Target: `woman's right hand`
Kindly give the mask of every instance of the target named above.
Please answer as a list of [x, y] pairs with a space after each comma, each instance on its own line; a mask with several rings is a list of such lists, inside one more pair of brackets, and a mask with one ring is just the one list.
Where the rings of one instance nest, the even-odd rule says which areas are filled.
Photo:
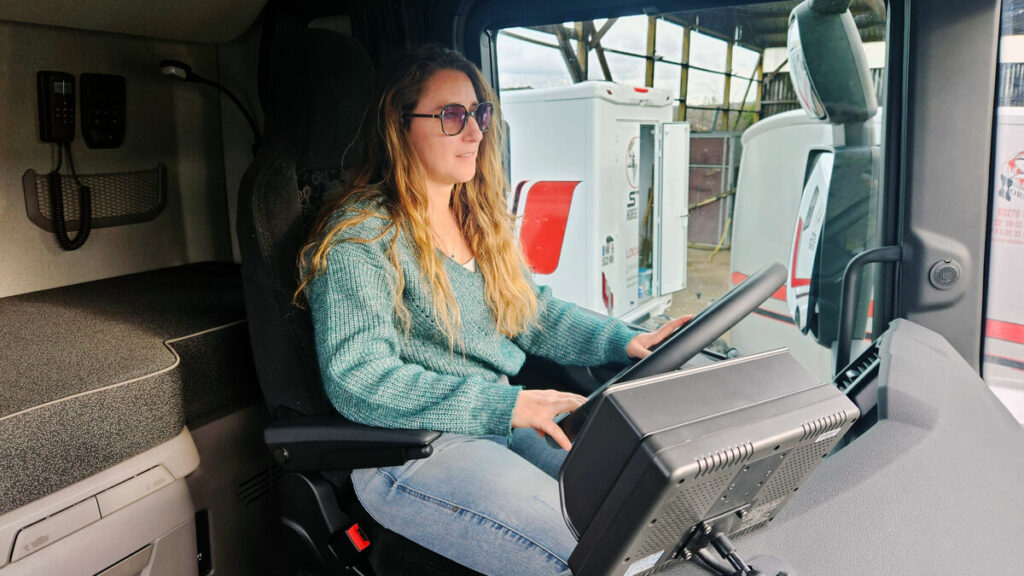
[[532, 428], [542, 437], [549, 436], [565, 450], [571, 450], [571, 444], [568, 438], [559, 426], [554, 422], [554, 418], [559, 414], [571, 412], [584, 403], [586, 399], [581, 395], [553, 390], [523, 390], [519, 392], [512, 416], [511, 423], [512, 428]]

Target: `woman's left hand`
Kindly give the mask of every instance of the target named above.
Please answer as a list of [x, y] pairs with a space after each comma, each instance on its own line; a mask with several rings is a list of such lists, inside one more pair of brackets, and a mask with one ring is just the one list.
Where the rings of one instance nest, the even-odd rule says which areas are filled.
[[676, 330], [694, 317], [694, 315], [690, 315], [682, 316], [668, 322], [654, 332], [638, 334], [627, 344], [626, 350], [628, 357], [636, 359], [641, 359], [651, 354], [650, 347], [654, 346], [661, 342]]

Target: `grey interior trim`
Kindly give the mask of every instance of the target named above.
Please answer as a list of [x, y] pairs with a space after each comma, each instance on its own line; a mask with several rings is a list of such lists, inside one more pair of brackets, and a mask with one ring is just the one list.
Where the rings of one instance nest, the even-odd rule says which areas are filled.
[[137, 0], [76, 0], [72, 2], [60, 2], [60, 10], [55, 10], [53, 4], [27, 0], [4, 0], [0, 5], [0, 20], [133, 35], [205, 43], [221, 43], [236, 38], [249, 27], [262, 10], [266, 0], [147, 0], [141, 3]]
[[[918, 0], [909, 3], [910, 9], [906, 58], [908, 101], [915, 103], [904, 112], [906, 139], [903, 239], [906, 258], [901, 270], [899, 315], [941, 333], [976, 371], [980, 366], [989, 195], [991, 148], [1000, 18], [1000, 1], [947, 2], [940, 0]], [[957, 260], [964, 269], [958, 285], [948, 290], [936, 290], [927, 279], [933, 263], [945, 259]], [[957, 199], [956, 203], [936, 202], [936, 198]]]
[[195, 509], [207, 511], [210, 545], [214, 552], [211, 557], [213, 574], [225, 575], [255, 575], [288, 574], [287, 560], [275, 544], [276, 527], [279, 523], [279, 509], [273, 488], [283, 472], [274, 462], [261, 434], [268, 422], [266, 407], [261, 403], [237, 410], [197, 427], [190, 427], [190, 432], [200, 456], [200, 465], [187, 479]]
[[[182, 264], [231, 258], [230, 240], [225, 225], [228, 209], [222, 142], [221, 119], [238, 115], [213, 87], [175, 81], [160, 75], [157, 64], [161, 58], [174, 58], [190, 63], [197, 72], [218, 79], [218, 46], [214, 46], [0, 21], [0, 66], [3, 70], [3, 145], [0, 149], [0, 180], [6, 183], [0, 241], [3, 246], [3, 272], [0, 276], [0, 296], [5, 297]], [[53, 237], [28, 220], [16, 194], [25, 170], [49, 171], [55, 162], [54, 147], [38, 141], [36, 74], [41, 70], [59, 70], [73, 74], [99, 72], [124, 76], [126, 84], [126, 129], [122, 146], [116, 149], [89, 149], [79, 135], [71, 144], [76, 170], [81, 174], [126, 173], [163, 164], [166, 168], [166, 207], [157, 218], [144, 223], [99, 229], [82, 248], [71, 254], [59, 249]], [[55, 12], [71, 14], [86, 2], [61, 2]], [[150, 2], [133, 3], [132, 11], [147, 12]], [[7, 301], [0, 303], [0, 316], [6, 312]], [[0, 0], [0, 12], [12, 3]], [[57, 5], [37, 3], [40, 10]], [[78, 217], [67, 210], [69, 219]], [[66, 157], [63, 172], [68, 173]]]
[[[0, 569], [10, 559], [10, 553], [21, 530], [94, 496], [121, 485], [127, 480], [135, 478], [141, 472], [159, 467], [170, 472], [175, 479], [183, 479], [196, 469], [200, 462], [200, 455], [188, 429], [183, 429], [174, 438], [102, 471], [4, 514], [0, 514], [0, 550], [7, 550], [7, 555], [0, 554]], [[6, 576], [6, 572], [0, 571], [0, 575]]]
[[85, 527], [54, 544], [0, 569], [2, 576], [37, 576], [41, 575], [88, 576], [95, 575], [150, 543], [155, 543], [149, 570], [142, 573], [153, 576], [188, 576], [196, 574], [195, 533], [190, 495], [185, 479], [179, 479], [128, 507]]

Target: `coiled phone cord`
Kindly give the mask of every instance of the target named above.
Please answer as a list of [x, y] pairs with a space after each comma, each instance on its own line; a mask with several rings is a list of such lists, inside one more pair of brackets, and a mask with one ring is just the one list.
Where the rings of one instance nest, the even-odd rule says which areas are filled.
[[47, 175], [51, 209], [51, 218], [56, 239], [61, 248], [68, 251], [75, 250], [81, 247], [89, 237], [92, 217], [91, 204], [91, 190], [80, 181], [74, 166], [69, 143], [63, 143], [63, 148], [67, 153], [69, 168], [75, 182], [78, 186], [79, 202], [78, 231], [73, 239], [68, 236], [60, 171], [63, 159], [63, 154], [60, 143], [58, 147], [58, 158], [57, 167]]

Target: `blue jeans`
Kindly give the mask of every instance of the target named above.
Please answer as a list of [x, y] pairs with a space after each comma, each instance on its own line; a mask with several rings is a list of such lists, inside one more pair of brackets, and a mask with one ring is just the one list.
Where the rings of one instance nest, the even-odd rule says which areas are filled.
[[511, 437], [444, 434], [433, 443], [433, 454], [427, 458], [408, 462], [402, 466], [356, 470], [351, 474], [357, 497], [374, 519], [383, 526], [425, 547], [476, 571], [492, 576], [523, 576], [568, 574], [568, 558], [577, 543], [562, 517], [557, 479], [557, 474], [567, 452], [552, 448], [531, 429], [516, 429]]

